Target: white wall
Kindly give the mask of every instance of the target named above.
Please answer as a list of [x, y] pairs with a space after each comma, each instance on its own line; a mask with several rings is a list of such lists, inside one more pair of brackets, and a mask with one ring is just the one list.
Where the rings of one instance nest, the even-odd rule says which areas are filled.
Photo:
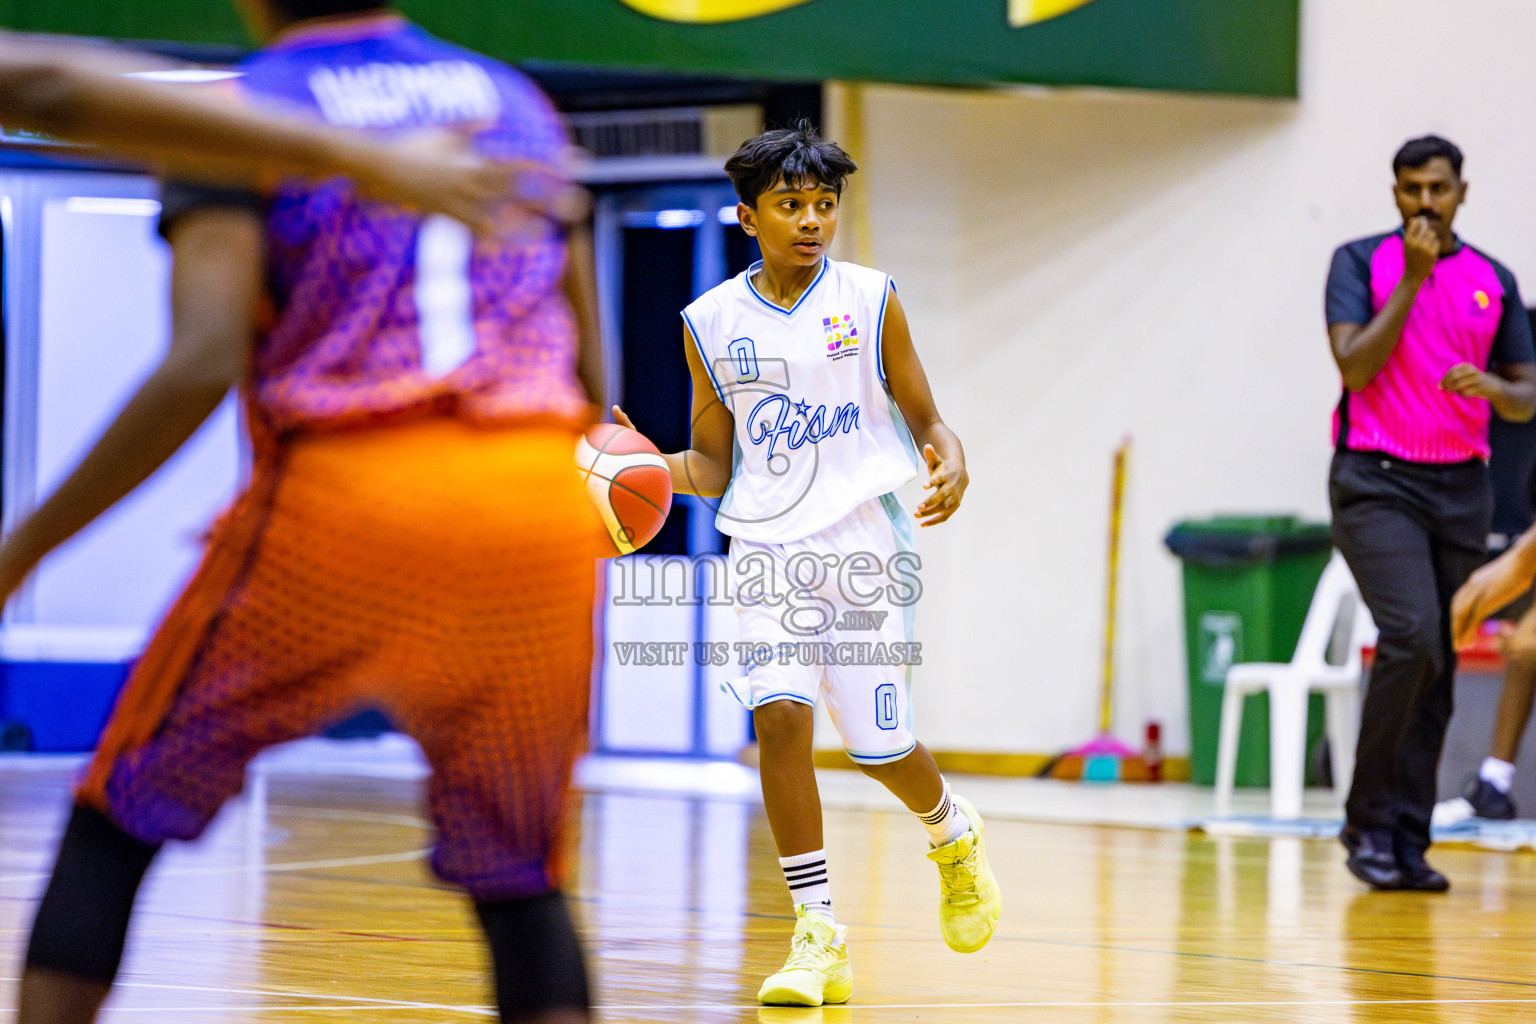
[[[1439, 131], [1463, 146], [1471, 189], [1458, 229], [1536, 287], [1536, 129], [1524, 113], [1536, 91], [1536, 3], [1511, 0], [1306, 0], [1303, 31], [1303, 98], [1296, 102], [1087, 91], [965, 92], [872, 86], [864, 91], [862, 169], [853, 181], [868, 209], [871, 262], [895, 275], [942, 412], [966, 443], [972, 483], [963, 512], [947, 526], [921, 533], [926, 591], [918, 616], [926, 663], [914, 678], [920, 736], [935, 749], [1047, 752], [1078, 744], [1096, 731], [1111, 453], [1123, 433], [1135, 437], [1123, 560], [1117, 732], [1137, 743], [1146, 718], [1163, 720], [1168, 751], [1188, 750], [1179, 568], [1160, 541], [1172, 521], [1224, 511], [1292, 511], [1325, 520], [1329, 416], [1338, 388], [1322, 322], [1321, 295], [1331, 249], [1342, 241], [1396, 226], [1389, 163], [1396, 146], [1413, 135]], [[842, 258], [853, 258], [852, 232], [845, 229]]]

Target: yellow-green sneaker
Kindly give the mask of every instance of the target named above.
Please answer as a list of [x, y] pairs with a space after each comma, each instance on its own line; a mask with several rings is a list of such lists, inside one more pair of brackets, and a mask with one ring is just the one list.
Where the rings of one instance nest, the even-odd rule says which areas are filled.
[[844, 1003], [851, 997], [852, 973], [842, 927], [833, 928], [823, 916], [800, 907], [796, 908], [797, 920], [790, 954], [781, 970], [765, 980], [758, 994], [759, 1003], [767, 1005], [818, 1006], [828, 1003]]
[[955, 841], [929, 851], [928, 856], [938, 865], [941, 887], [940, 920], [943, 937], [951, 949], [964, 953], [975, 952], [985, 946], [994, 933], [1001, 911], [1000, 890], [987, 862], [984, 848], [982, 819], [971, 804], [963, 798], [953, 795], [953, 801], [969, 820], [970, 830]]

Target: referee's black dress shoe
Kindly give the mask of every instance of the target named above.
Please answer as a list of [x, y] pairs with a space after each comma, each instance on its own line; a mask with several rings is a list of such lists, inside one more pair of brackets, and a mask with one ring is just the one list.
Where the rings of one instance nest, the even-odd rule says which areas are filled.
[[[1384, 890], [1403, 888], [1404, 875], [1394, 851], [1393, 835], [1389, 829], [1360, 830], [1346, 825], [1339, 838], [1349, 854], [1345, 865], [1353, 875], [1375, 889]], [[1424, 864], [1420, 855], [1419, 863]]]
[[1401, 877], [1398, 889], [1429, 892], [1447, 892], [1450, 886], [1449, 879], [1426, 862], [1423, 851], [1415, 848], [1407, 848], [1400, 845], [1397, 851], [1397, 861]]

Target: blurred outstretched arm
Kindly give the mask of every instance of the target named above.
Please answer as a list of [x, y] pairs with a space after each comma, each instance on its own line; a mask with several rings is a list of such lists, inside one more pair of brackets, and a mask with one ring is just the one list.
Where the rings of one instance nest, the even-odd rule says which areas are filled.
[[65, 480], [0, 542], [0, 605], [8, 598], [44, 556], [79, 532], [138, 486], [176, 453], [244, 377], [254, 330], [256, 305], [264, 282], [264, 223], [245, 211], [212, 209], [178, 218], [168, 234], [173, 254], [171, 284], [172, 334], [169, 350]]
[[220, 91], [124, 77], [137, 66], [109, 48], [44, 42], [0, 32], [0, 124], [87, 144], [125, 157], [147, 161], [169, 173], [244, 184], [265, 185], [291, 175], [314, 177], [341, 175], [351, 178], [363, 194], [425, 211], [446, 214], [477, 228], [490, 228], [499, 206], [511, 201], [558, 220], [579, 219], [585, 212], [579, 186], [520, 188], [525, 175], [564, 177], [560, 170], [539, 165], [491, 161], [474, 153], [465, 134], [444, 131], [393, 142], [251, 107]]

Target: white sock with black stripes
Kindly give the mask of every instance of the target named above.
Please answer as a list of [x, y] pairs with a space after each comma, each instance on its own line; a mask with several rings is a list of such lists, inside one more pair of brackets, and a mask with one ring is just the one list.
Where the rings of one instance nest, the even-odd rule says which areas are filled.
[[804, 905], [808, 911], [821, 915], [829, 925], [835, 926], [826, 862], [825, 849], [778, 859], [796, 907]]
[[932, 810], [918, 817], [928, 832], [931, 845], [935, 848], [948, 845], [967, 833], [970, 829], [970, 823], [966, 816], [952, 800], [948, 784], [946, 779], [941, 802]]

